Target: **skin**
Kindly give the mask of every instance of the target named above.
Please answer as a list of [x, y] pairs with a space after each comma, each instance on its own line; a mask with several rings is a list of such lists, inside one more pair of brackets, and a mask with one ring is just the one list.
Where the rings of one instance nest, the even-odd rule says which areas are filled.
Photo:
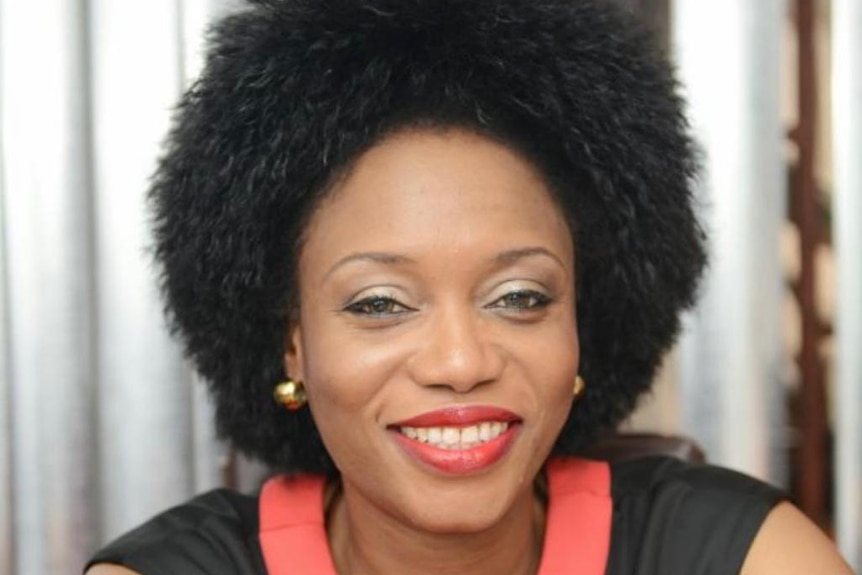
[[[362, 156], [312, 217], [299, 263], [300, 319], [289, 331], [286, 371], [306, 386], [310, 406], [325, 443], [342, 475], [342, 493], [331, 506], [328, 534], [337, 571], [354, 575], [477, 573], [532, 574], [538, 570], [545, 512], [534, 496], [533, 483], [569, 411], [579, 356], [575, 312], [574, 250], [569, 230], [538, 172], [528, 161], [501, 145], [461, 130], [442, 132], [408, 132], [392, 136]], [[450, 405], [494, 405], [514, 411], [523, 421], [511, 450], [495, 465], [469, 476], [447, 476], [410, 458], [393, 439], [392, 423]], [[851, 574], [824, 535], [790, 504], [781, 504], [770, 514], [753, 543], [742, 571], [743, 575]], [[87, 572], [91, 575], [127, 575], [132, 570], [101, 564]]]
[[754, 540], [741, 570], [741, 575], [767, 575], [776, 574], [805, 575], [854, 575], [849, 566], [839, 554], [831, 540], [797, 508], [789, 503], [783, 502], [770, 512]]
[[[305, 382], [309, 403], [325, 444], [341, 472], [344, 495], [335, 506], [331, 528], [333, 554], [338, 570], [351, 573], [418, 573], [481, 572], [529, 573], [538, 560], [533, 483], [569, 412], [578, 360], [574, 288], [574, 256], [570, 231], [534, 167], [503, 146], [464, 132], [412, 132], [393, 136], [364, 155], [310, 221], [300, 262], [300, 322], [292, 331], [285, 365], [291, 376]], [[445, 406], [488, 405], [508, 409], [523, 419], [516, 440], [503, 459], [486, 471], [463, 477], [447, 476], [413, 460], [393, 439], [392, 424]], [[359, 524], [375, 524], [375, 531], [350, 528]]]

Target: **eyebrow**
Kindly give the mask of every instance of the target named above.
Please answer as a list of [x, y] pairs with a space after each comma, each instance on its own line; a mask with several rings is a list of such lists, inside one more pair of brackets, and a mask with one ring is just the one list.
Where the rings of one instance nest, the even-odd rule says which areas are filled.
[[[323, 281], [339, 268], [347, 264], [355, 262], [370, 262], [393, 266], [414, 263], [413, 259], [403, 255], [385, 252], [361, 252], [346, 256], [337, 261], [323, 276]], [[498, 266], [504, 266], [511, 265], [522, 259], [537, 256], [546, 256], [558, 263], [562, 269], [566, 267], [560, 258], [544, 247], [525, 247], [502, 252], [493, 257], [493, 262]]]
[[494, 262], [501, 266], [510, 265], [524, 258], [535, 256], [547, 256], [559, 264], [562, 268], [566, 267], [560, 258], [550, 251], [542, 247], [525, 247], [506, 251], [501, 253], [494, 257]]
[[323, 277], [323, 281], [327, 278], [339, 268], [349, 263], [362, 261], [382, 264], [387, 265], [398, 265], [415, 262], [410, 258], [404, 255], [382, 252], [362, 252], [348, 255], [339, 260], [332, 266], [328, 270]]

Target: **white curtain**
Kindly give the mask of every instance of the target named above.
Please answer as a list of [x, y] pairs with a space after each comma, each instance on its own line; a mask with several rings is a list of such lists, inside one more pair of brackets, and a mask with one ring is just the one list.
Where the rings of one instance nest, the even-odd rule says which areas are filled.
[[0, 573], [49, 575], [78, 572], [90, 551], [157, 511], [219, 483], [220, 449], [212, 437], [210, 407], [165, 331], [149, 257], [143, 194], [177, 97], [200, 65], [202, 33], [208, 20], [232, 6], [224, 0], [148, 0], [142, 3], [113, 0], [0, 0], [0, 208], [2, 215], [0, 262], [0, 315], [3, 341], [0, 357]]
[[681, 347], [681, 383], [684, 428], [702, 443], [711, 460], [782, 484], [784, 471], [783, 388], [790, 359], [782, 344], [782, 273], [778, 257], [781, 226], [785, 212], [786, 182], [783, 148], [784, 133], [780, 113], [782, 35], [786, 8], [784, 0], [727, 0], [705, 3], [700, 0], [676, 0], [674, 7], [674, 49], [688, 102], [694, 132], [705, 153], [705, 177], [701, 183], [704, 220], [711, 242], [711, 264], [707, 274], [701, 304], [691, 316]]
[[859, 422], [862, 417], [862, 224], [862, 124], [862, 3], [858, 0], [832, 0], [832, 55], [833, 59], [832, 94], [834, 173], [833, 212], [836, 216], [834, 233], [838, 262], [838, 278], [837, 295], [839, 312], [836, 319], [836, 389], [835, 393], [836, 493], [836, 536], [840, 548], [857, 573], [862, 572], [862, 426]]

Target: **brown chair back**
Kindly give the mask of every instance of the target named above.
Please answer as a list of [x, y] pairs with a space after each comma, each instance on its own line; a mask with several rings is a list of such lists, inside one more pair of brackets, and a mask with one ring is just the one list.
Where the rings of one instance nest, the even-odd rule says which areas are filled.
[[665, 435], [650, 433], [619, 433], [600, 440], [583, 452], [584, 456], [600, 460], [615, 461], [622, 461], [657, 455], [671, 456], [688, 462], [699, 463], [704, 463], [706, 458], [703, 450], [695, 441], [688, 437], [672, 435]]

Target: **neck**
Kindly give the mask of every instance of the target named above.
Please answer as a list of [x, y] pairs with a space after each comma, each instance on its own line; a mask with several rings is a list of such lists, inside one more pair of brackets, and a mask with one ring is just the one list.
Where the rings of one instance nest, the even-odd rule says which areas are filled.
[[424, 531], [406, 523], [367, 503], [363, 498], [354, 496], [350, 486], [345, 486], [343, 493], [333, 501], [328, 530], [334, 563], [339, 573], [353, 575], [401, 575], [408, 573], [419, 575], [464, 575], [498, 573], [517, 575], [534, 575], [538, 570], [544, 531], [544, 506], [530, 490], [526, 491], [501, 520], [483, 531], [471, 533], [436, 533]]

